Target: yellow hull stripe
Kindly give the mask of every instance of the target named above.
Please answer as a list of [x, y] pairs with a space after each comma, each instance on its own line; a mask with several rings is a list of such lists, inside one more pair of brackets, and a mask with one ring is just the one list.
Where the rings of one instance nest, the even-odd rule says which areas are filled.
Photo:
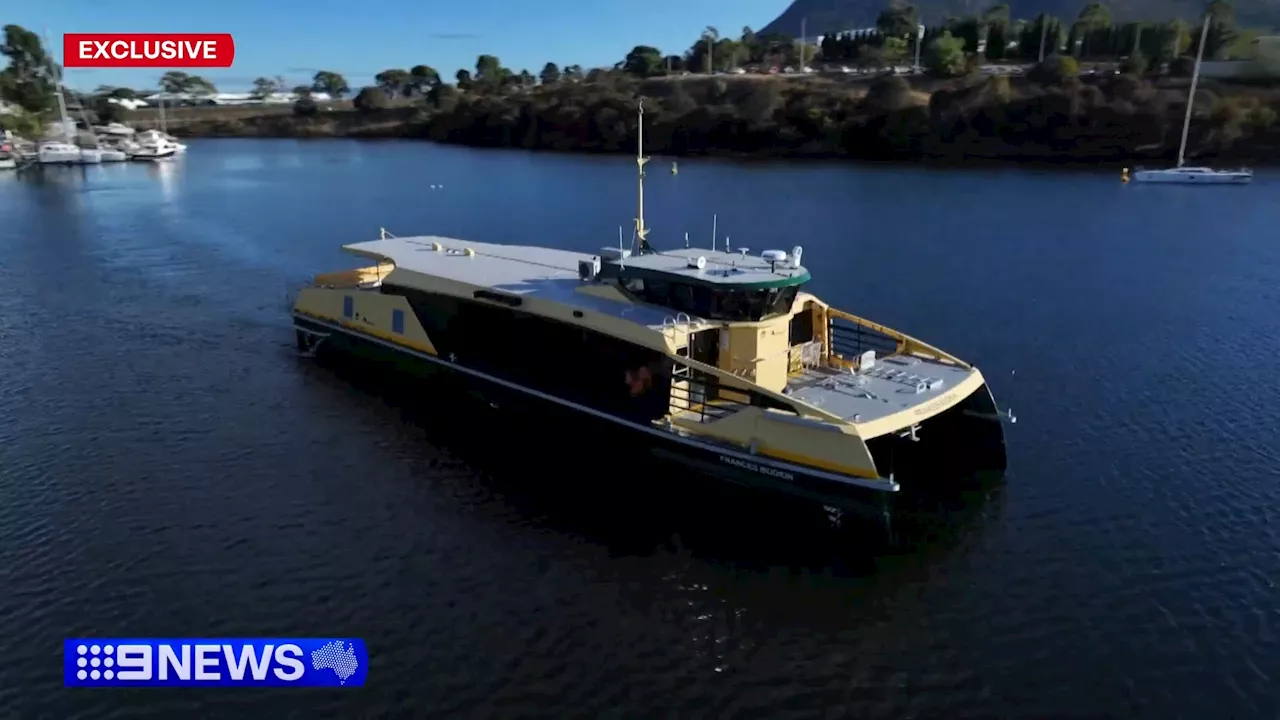
[[296, 311], [299, 315], [337, 324], [357, 334], [363, 334], [378, 338], [389, 343], [434, 356], [438, 356], [436, 349], [430, 345], [416, 342], [404, 336], [383, 331], [377, 328], [348, 321], [344, 319], [327, 318], [300, 311]]
[[799, 465], [811, 467], [831, 472], [868, 479], [879, 479], [879, 475], [874, 471], [807, 456], [802, 454], [773, 448], [758, 448], [759, 454]]

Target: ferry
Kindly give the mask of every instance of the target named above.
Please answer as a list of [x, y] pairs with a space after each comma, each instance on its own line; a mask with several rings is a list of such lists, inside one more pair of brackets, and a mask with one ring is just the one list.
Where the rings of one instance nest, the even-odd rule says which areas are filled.
[[899, 468], [941, 461], [978, 473], [1004, 473], [1006, 460], [1003, 424], [1016, 418], [999, 409], [980, 369], [923, 341], [836, 308], [804, 289], [811, 279], [801, 247], [752, 253], [746, 248], [697, 249], [657, 249], [649, 243], [644, 208], [643, 110], [640, 106], [638, 202], [632, 246], [605, 247], [593, 253], [520, 245], [493, 244], [436, 236], [398, 237], [383, 230], [379, 239], [342, 246], [347, 252], [374, 261], [366, 267], [316, 276], [294, 299], [292, 314], [298, 349], [308, 357], [330, 353], [374, 359], [419, 375], [446, 376], [473, 389], [497, 408], [535, 406], [544, 425], [554, 416], [589, 420], [591, 434], [615, 428], [657, 456], [721, 478], [818, 502], [831, 511], [876, 509], [886, 514], [907, 480]]

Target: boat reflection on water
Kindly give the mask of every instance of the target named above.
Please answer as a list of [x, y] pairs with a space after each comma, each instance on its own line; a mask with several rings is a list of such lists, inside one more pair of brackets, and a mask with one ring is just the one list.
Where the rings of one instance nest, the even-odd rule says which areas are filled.
[[178, 169], [176, 163], [169, 161], [159, 161], [145, 164], [148, 175], [156, 180], [162, 197], [166, 202], [170, 202], [176, 197], [177, 189]]
[[855, 572], [882, 550], [898, 553], [947, 544], [997, 509], [1004, 473], [969, 474], [944, 477], [933, 467], [930, 486], [952, 489], [899, 494], [888, 528], [876, 519], [849, 516], [834, 524], [820, 505], [716, 480], [647, 453], [643, 446], [602, 445], [587, 434], [566, 438], [561, 430], [542, 429], [536, 421], [511, 423], [510, 408], [493, 409], [480, 397], [443, 398], [439, 387], [416, 384], [366, 360], [325, 356], [313, 369], [329, 384], [352, 386], [397, 409], [406, 422], [425, 431], [428, 445], [446, 448], [474, 471], [489, 493], [504, 499], [508, 510], [544, 525], [601, 542], [625, 554], [647, 554], [662, 546], [679, 547], [701, 556], [761, 567], [796, 564]]
[[[533, 533], [581, 540], [593, 559], [604, 549], [613, 579], [599, 581], [617, 589], [617, 603], [682, 630], [689, 643], [687, 650], [714, 673], [741, 669], [755, 654], [760, 624], [820, 628], [828, 634], [847, 630], [861, 608], [871, 608], [900, 589], [923, 580], [976, 541], [989, 521], [1001, 514], [1004, 484], [993, 478], [948, 496], [913, 496], [912, 506], [899, 505], [892, 534], [876, 521], [846, 521], [838, 528], [827, 522], [820, 507], [690, 473], [622, 446], [584, 453], [595, 444], [589, 434], [566, 438], [533, 423], [514, 426], [480, 400], [419, 394], [403, 381], [369, 362], [329, 357], [299, 364], [312, 389], [333, 394], [355, 413], [349, 420], [369, 427], [387, 421], [386, 409], [407, 426], [423, 430], [421, 457], [430, 458], [435, 448], [429, 491], [463, 501], [473, 522], [501, 525], [503, 534]], [[352, 388], [365, 395], [367, 403], [351, 396]]]

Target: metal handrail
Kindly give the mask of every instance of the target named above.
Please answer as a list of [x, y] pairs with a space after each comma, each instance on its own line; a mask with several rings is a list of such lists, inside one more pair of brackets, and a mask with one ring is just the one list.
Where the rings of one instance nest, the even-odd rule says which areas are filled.
[[843, 311], [828, 307], [826, 312], [828, 317], [828, 327], [833, 327], [832, 320], [837, 319], [842, 319], [860, 327], [883, 335], [897, 343], [897, 353], [922, 354], [931, 356], [938, 360], [958, 365], [967, 369], [971, 366], [958, 358], [935, 347], [915, 338], [877, 323]]

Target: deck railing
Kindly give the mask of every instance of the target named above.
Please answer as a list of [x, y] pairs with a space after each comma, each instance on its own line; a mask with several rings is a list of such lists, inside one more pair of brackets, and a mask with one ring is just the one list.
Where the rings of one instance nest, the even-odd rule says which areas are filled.
[[872, 349], [880, 357], [896, 354], [914, 354], [932, 358], [942, 362], [968, 367], [967, 363], [933, 346], [874, 322], [833, 308], [827, 308], [827, 365], [856, 368], [863, 353]]
[[677, 365], [671, 376], [671, 408], [678, 412], [687, 412], [697, 417], [700, 423], [716, 420], [748, 407], [757, 407], [782, 411], [795, 415], [801, 414], [795, 406], [754, 390], [729, 384], [712, 375], [684, 366]]

